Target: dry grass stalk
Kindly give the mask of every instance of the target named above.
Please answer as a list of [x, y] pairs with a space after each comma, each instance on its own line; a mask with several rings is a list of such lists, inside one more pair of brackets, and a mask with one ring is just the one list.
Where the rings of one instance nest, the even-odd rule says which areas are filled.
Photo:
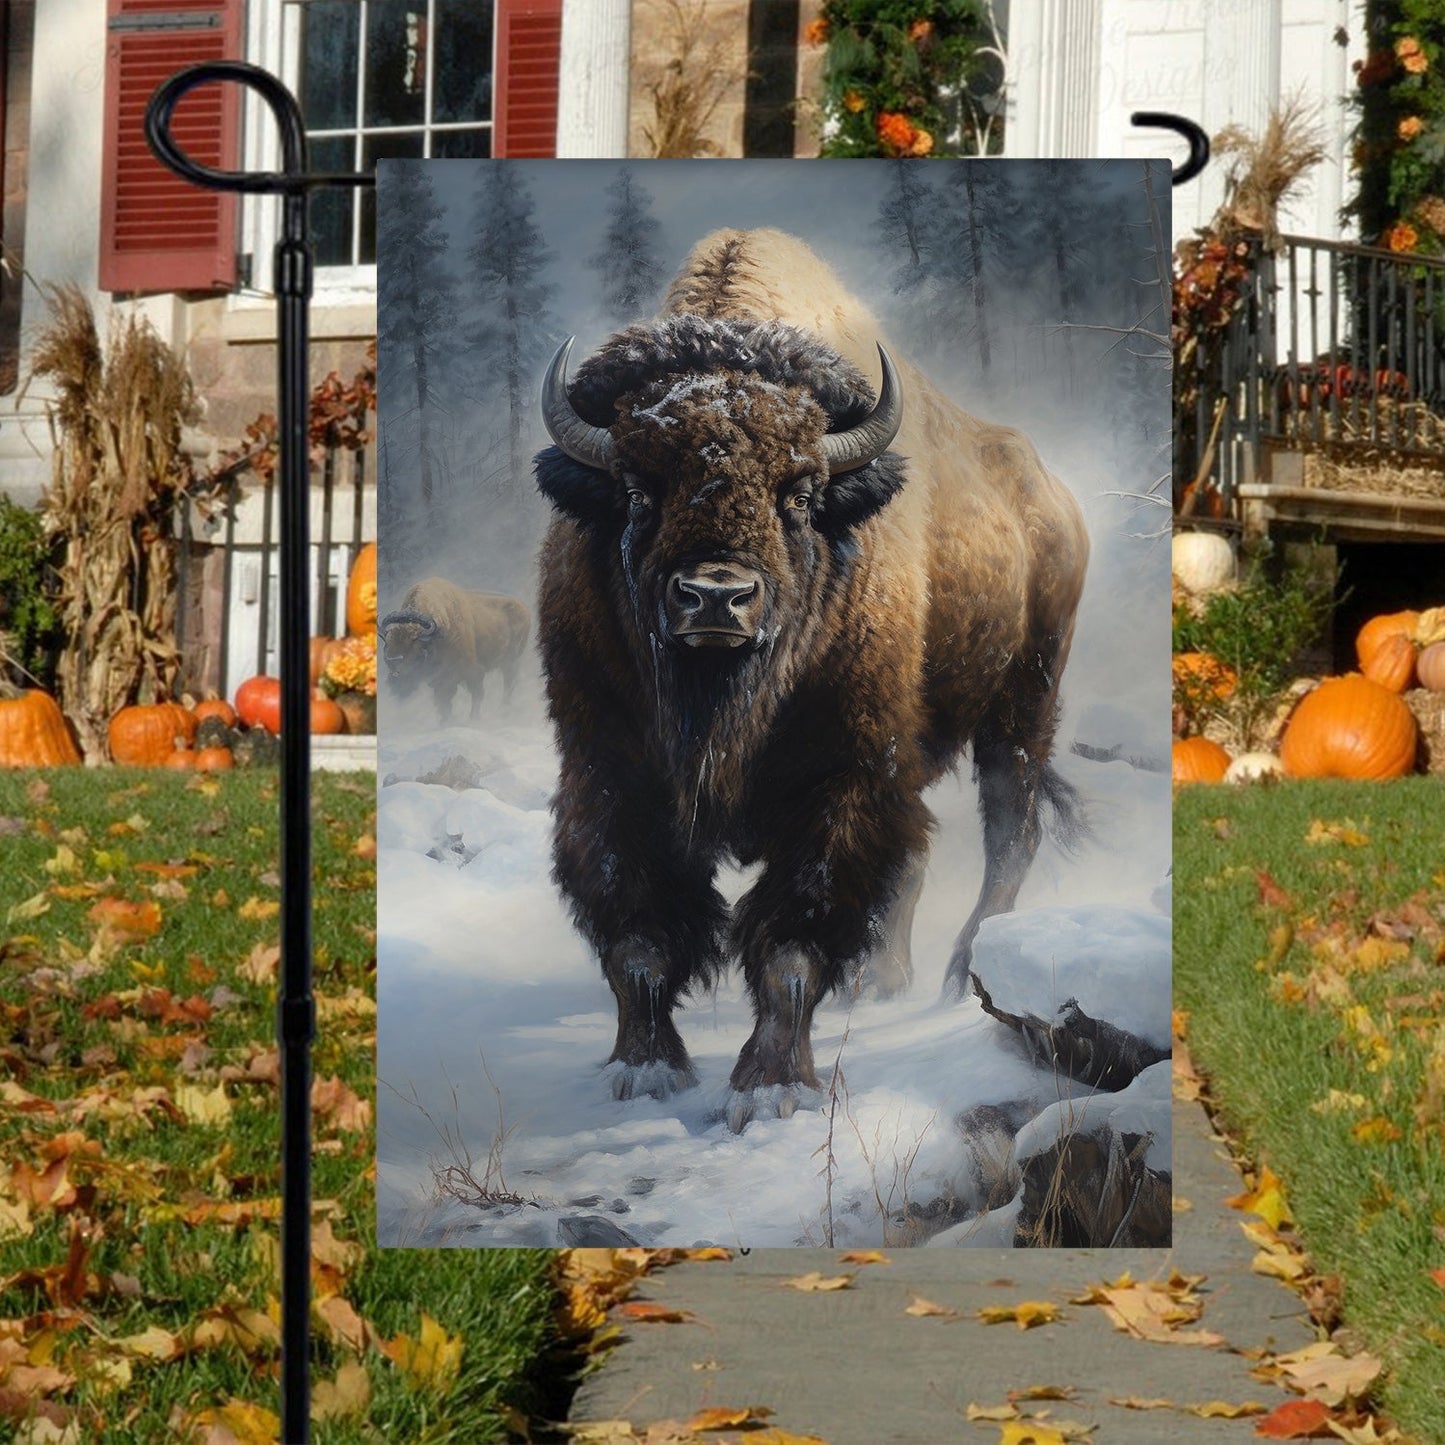
[[196, 402], [191, 379], [183, 364], [150, 327], [130, 317], [115, 324], [105, 345], [100, 341], [90, 303], [78, 286], [66, 285], [45, 290], [53, 319], [37, 338], [31, 375], [50, 381], [56, 393], [48, 405], [54, 452], [51, 484], [41, 502], [46, 534], [64, 540], [57, 604], [67, 642], [57, 668], [57, 699], [76, 729], [87, 764], [105, 761], [108, 720], [124, 705], [170, 698], [180, 662], [174, 639], [176, 574], [173, 509], [192, 478], [191, 465], [180, 445], [181, 426], [195, 418]]
[[705, 133], [718, 107], [732, 85], [729, 32], [708, 18], [706, 0], [664, 0], [668, 58], [642, 70], [642, 84], [653, 105], [654, 122], [642, 130], [652, 158], [689, 158], [722, 155], [722, 147]]
[[1211, 144], [1214, 156], [1227, 159], [1224, 199], [1207, 229], [1214, 236], [1230, 240], [1243, 231], [1261, 231], [1267, 249], [1279, 248], [1278, 212], [1282, 204], [1297, 191], [1307, 173], [1327, 156], [1317, 107], [1296, 93], [1271, 111], [1263, 131], [1258, 137], [1233, 124], [1214, 137]]

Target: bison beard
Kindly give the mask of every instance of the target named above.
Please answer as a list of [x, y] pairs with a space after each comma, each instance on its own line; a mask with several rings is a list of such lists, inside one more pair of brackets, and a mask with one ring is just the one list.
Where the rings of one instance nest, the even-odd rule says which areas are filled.
[[[897, 428], [893, 396], [877, 403], [859, 368], [812, 334], [773, 320], [689, 312], [623, 331], [586, 362], [563, 395], [564, 347], [543, 396], [555, 445], [537, 456], [537, 483], [558, 512], [543, 547], [538, 633], [560, 759], [553, 874], [599, 958], [618, 1007], [613, 1093], [662, 1095], [697, 1082], [672, 1014], [681, 996], [741, 962], [756, 1020], [733, 1070], [729, 1124], [736, 1132], [763, 1106], [790, 1115], [800, 1087], [818, 1087], [810, 1040], [813, 1011], [825, 993], [864, 976], [889, 993], [910, 979], [908, 938], [933, 823], [921, 795], [973, 740], [987, 865], [979, 901], [956, 944], [949, 981], [963, 987], [978, 922], [1010, 907], [1039, 842], [1042, 804], [1069, 819], [1074, 798], [1048, 762], [1085, 549], [1076, 509], [1013, 435], [969, 421], [977, 454], [992, 455], [1014, 491], [1001, 499], [943, 478], [921, 483], [886, 446]], [[713, 881], [727, 857], [762, 871], [731, 911]], [[724, 270], [767, 251], [754, 234], [714, 251]], [[906, 385], [903, 408], [923, 406], [926, 381]], [[1025, 534], [1041, 556], [1022, 565]]]

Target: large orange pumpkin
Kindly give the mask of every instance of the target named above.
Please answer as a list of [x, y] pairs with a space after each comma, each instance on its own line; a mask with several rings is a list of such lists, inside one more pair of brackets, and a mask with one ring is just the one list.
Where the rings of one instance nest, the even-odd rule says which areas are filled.
[[353, 564], [348, 583], [346, 616], [348, 634], [357, 635], [375, 631], [377, 618], [377, 551], [375, 542], [364, 544], [359, 551]]
[[162, 702], [153, 704], [139, 704], [123, 708], [112, 717], [108, 726], [107, 741], [112, 761], [121, 765], [155, 766], [164, 763], [176, 749], [178, 738], [189, 747], [195, 740], [197, 720], [192, 712], [178, 703]]
[[1412, 637], [1421, 617], [1417, 611], [1408, 610], [1397, 613], [1377, 615], [1366, 622], [1357, 635], [1356, 651], [1361, 673], [1366, 677], [1398, 693], [1407, 689], [1414, 677], [1417, 649]]
[[1231, 760], [1226, 750], [1215, 742], [1200, 735], [1174, 742], [1172, 753], [1172, 781], [1176, 783], [1222, 782]]
[[218, 718], [226, 728], [234, 727], [237, 721], [237, 715], [231, 704], [220, 698], [212, 697], [196, 703], [192, 710], [198, 723], [209, 717]]
[[279, 733], [281, 724], [281, 684], [278, 678], [260, 675], [244, 680], [237, 689], [235, 703], [237, 716], [248, 727], [262, 727], [274, 734]]
[[1328, 678], [1301, 700], [1292, 714], [1281, 743], [1280, 756], [1286, 772], [1292, 777], [1378, 780], [1403, 776], [1415, 767], [1419, 732], [1413, 714], [1398, 694], [1358, 673]]
[[60, 707], [50, 695], [38, 690], [25, 690], [12, 697], [0, 696], [0, 767], [38, 767], [79, 764], [82, 760]]

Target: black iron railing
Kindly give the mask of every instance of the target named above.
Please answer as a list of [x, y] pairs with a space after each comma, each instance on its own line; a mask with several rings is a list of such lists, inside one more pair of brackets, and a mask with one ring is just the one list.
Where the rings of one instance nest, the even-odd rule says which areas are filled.
[[[177, 514], [177, 636], [182, 662], [178, 688], [199, 697], [211, 692], [230, 698], [241, 680], [256, 674], [277, 675], [279, 668], [279, 532], [274, 484], [249, 473], [231, 472], [211, 488], [183, 496]], [[345, 631], [345, 592], [351, 565], [362, 544], [375, 537], [374, 496], [368, 496], [367, 453], [362, 449], [328, 448], [311, 486], [310, 634], [335, 635]]]
[[1265, 452], [1272, 447], [1325, 453], [1337, 462], [1393, 460], [1403, 465], [1445, 464], [1445, 262], [1316, 238], [1286, 235], [1278, 252], [1251, 244], [1242, 292], [1228, 323], [1193, 354], [1189, 414], [1180, 420], [1175, 480], [1181, 485], [1197, 477], [1228, 513], [1241, 484], [1266, 479]]

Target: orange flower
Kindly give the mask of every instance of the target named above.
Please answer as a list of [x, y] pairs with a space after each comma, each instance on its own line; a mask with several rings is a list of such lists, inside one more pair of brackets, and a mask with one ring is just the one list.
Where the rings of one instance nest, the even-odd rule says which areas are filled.
[[804, 38], [808, 44], [817, 45], [825, 43], [828, 38], [830, 28], [828, 20], [820, 18], [811, 22], [805, 27]]
[[1429, 63], [1427, 57], [1422, 53], [1417, 52], [1404, 57], [1401, 62], [1404, 69], [1411, 74], [1422, 74], [1428, 69]]
[[903, 114], [884, 111], [879, 113], [876, 124], [877, 133], [881, 141], [896, 153], [908, 152], [916, 137], [915, 129]]
[[1424, 124], [1420, 116], [1409, 116], [1402, 119], [1397, 126], [1397, 136], [1402, 141], [1407, 142], [1419, 135], [1424, 128]]
[[925, 130], [919, 129], [915, 131], [914, 138], [908, 150], [908, 154], [912, 156], [927, 156], [933, 148], [934, 140], [931, 134]]
[[1418, 243], [1418, 233], [1409, 223], [1401, 221], [1392, 227], [1386, 237], [1386, 244], [1390, 250], [1398, 252], [1413, 251]]
[[843, 94], [843, 106], [851, 113], [858, 113], [864, 108], [866, 103], [863, 96], [856, 91], [850, 89]]
[[908, 29], [908, 39], [916, 43], [929, 37], [933, 31], [933, 21], [926, 19], [920, 19], [910, 22]]
[[1412, 55], [1421, 53], [1421, 47], [1418, 39], [1411, 37], [1404, 37], [1396, 42], [1394, 49], [1397, 56], [1402, 59]]

